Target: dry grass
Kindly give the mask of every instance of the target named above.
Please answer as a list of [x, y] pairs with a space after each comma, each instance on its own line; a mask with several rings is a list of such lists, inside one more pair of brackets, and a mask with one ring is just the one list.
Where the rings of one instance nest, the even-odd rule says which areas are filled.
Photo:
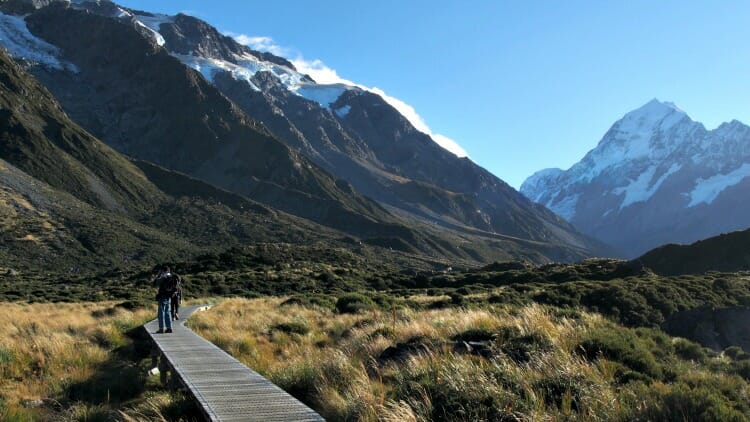
[[[585, 358], [580, 348], [583, 340], [625, 339], [621, 349], [634, 342], [647, 349], [675, 343], [659, 333], [636, 334], [592, 313], [566, 312], [536, 305], [523, 307], [499, 306], [421, 310], [406, 308], [385, 312], [375, 310], [359, 314], [337, 314], [329, 309], [282, 304], [285, 298], [224, 299], [210, 310], [193, 315], [187, 325], [319, 411], [328, 420], [402, 421], [457, 420], [664, 420], [747, 420], [750, 389], [746, 381], [731, 372], [716, 370], [723, 364], [720, 357], [707, 364], [676, 359], [672, 351], [658, 364], [672, 376], [620, 383], [624, 361]], [[137, 363], [118, 366], [118, 351], [131, 347], [131, 340], [123, 334], [153, 317], [153, 309], [129, 311], [108, 303], [50, 304], [4, 304], [0, 312], [0, 420], [179, 420], [190, 413], [189, 401], [152, 386], [156, 380], [143, 380]], [[467, 353], [456, 339], [494, 335], [486, 354]], [[395, 360], [380, 359], [384, 349], [400, 344], [420, 345]], [[634, 353], [630, 360], [644, 357]]]
[[[504, 416], [530, 420], [563, 418], [573, 415], [584, 420], [606, 420], [619, 418], [618, 393], [613, 386], [606, 367], [579, 358], [572, 350], [589, 327], [601, 323], [601, 317], [589, 315], [578, 321], [552, 317], [544, 307], [536, 306], [510, 310], [503, 308], [473, 309], [456, 308], [425, 311], [405, 309], [394, 312], [373, 312], [356, 315], [339, 315], [328, 310], [296, 306], [281, 306], [283, 299], [264, 298], [255, 300], [237, 299], [225, 300], [208, 312], [196, 315], [190, 323], [199, 333], [309, 404], [331, 420], [477, 420], [498, 418]], [[496, 332], [504, 327], [520, 335], [535, 335], [552, 345], [548, 350], [533, 354], [528, 362], [519, 363], [502, 354], [492, 359], [455, 352], [446, 340], [466, 331]], [[405, 362], [378, 362], [378, 357], [388, 347], [414, 338], [435, 339], [437, 344], [426, 354], [414, 354]], [[280, 332], [273, 327], [293, 322], [310, 327], [309, 333], [303, 335]], [[488, 414], [486, 409], [499, 409], [501, 414]], [[487, 406], [476, 405], [485, 401]]]
[[[392, 312], [373, 311], [360, 314], [338, 314], [328, 309], [283, 304], [284, 298], [228, 299], [190, 321], [195, 330], [261, 373], [321, 413], [328, 420], [402, 421], [529, 420], [748, 420], [750, 392], [747, 382], [730, 372], [720, 357], [704, 364], [678, 358], [669, 346], [673, 341], [658, 331], [637, 332], [614, 324], [598, 315], [538, 306], [488, 306], [481, 308], [451, 308], [435, 310], [400, 309]], [[593, 340], [606, 342], [621, 355], [616, 362], [600, 356], [586, 358], [580, 346]], [[454, 339], [494, 335], [488, 354], [465, 353]], [[399, 343], [420, 345], [396, 360], [379, 359], [384, 350]], [[648, 364], [649, 356], [660, 356], [657, 369], [667, 375], [654, 379], [638, 371], [639, 365]], [[422, 297], [413, 302], [431, 302], [435, 299]]]
[[0, 419], [11, 419], [24, 420], [50, 417], [44, 414], [52, 408], [57, 408], [64, 419], [91, 419], [92, 414], [100, 415], [109, 411], [105, 403], [99, 406], [88, 406], [75, 403], [62, 410], [59, 401], [67, 389], [88, 382], [96, 375], [96, 371], [110, 359], [112, 351], [128, 342], [125, 332], [142, 324], [153, 317], [153, 311], [146, 309], [131, 311], [116, 307], [111, 303], [75, 303], [35, 304], [3, 303], [0, 309], [0, 409]]

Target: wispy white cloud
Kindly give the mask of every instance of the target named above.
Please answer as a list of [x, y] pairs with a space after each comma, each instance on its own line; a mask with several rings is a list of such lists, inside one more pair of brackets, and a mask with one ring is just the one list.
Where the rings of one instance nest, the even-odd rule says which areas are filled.
[[293, 52], [276, 44], [271, 37], [261, 36], [250, 36], [243, 34], [237, 34], [229, 32], [226, 34], [234, 38], [239, 43], [246, 45], [254, 50], [265, 52], [269, 52], [275, 55], [285, 56]]
[[288, 58], [300, 73], [307, 74], [315, 81], [322, 84], [329, 84], [340, 83], [358, 87], [379, 95], [389, 104], [402, 114], [416, 129], [430, 136], [438, 145], [459, 157], [467, 157], [468, 153], [454, 140], [444, 135], [433, 132], [424, 120], [411, 105], [399, 99], [386, 94], [382, 89], [375, 87], [367, 87], [339, 76], [336, 70], [329, 67], [319, 59], [306, 60], [300, 52], [277, 45], [271, 37], [263, 36], [249, 36], [244, 34], [226, 33], [240, 43], [246, 45], [255, 50], [266, 52]]
[[430, 135], [433, 140], [439, 145], [445, 149], [459, 157], [468, 157], [468, 153], [454, 140], [444, 135], [436, 133], [431, 133]]
[[343, 83], [344, 84], [356, 86], [366, 89], [367, 88], [341, 77], [335, 70], [325, 65], [321, 60], [317, 59], [309, 61], [304, 59], [302, 56], [298, 56], [291, 61], [300, 73], [307, 74], [318, 83], [325, 84]]

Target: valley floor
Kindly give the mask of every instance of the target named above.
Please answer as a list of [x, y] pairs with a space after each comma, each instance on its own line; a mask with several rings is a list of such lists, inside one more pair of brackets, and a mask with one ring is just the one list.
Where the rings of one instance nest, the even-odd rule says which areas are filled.
[[[210, 311], [197, 314], [187, 321], [191, 328], [320, 412], [328, 420], [444, 421], [491, 420], [699, 420], [743, 421], [750, 419], [750, 356], [736, 347], [717, 353], [684, 339], [673, 338], [654, 328], [626, 328], [598, 315], [571, 308], [534, 304], [489, 304], [489, 291], [465, 296], [420, 295], [407, 297], [345, 293], [337, 297], [310, 294], [301, 296], [221, 299]], [[26, 304], [4, 302], [0, 310], [0, 420], [193, 420], [199, 417], [193, 403], [180, 392], [170, 392], [158, 385], [158, 378], [145, 375], [150, 364], [149, 351], [140, 325], [154, 316], [154, 307], [128, 309], [115, 302]]]
[[671, 338], [657, 329], [626, 329], [595, 314], [536, 305], [522, 306], [495, 305], [430, 309], [430, 303], [444, 303], [441, 297], [413, 297], [411, 303], [421, 303], [421, 308], [394, 306], [388, 310], [371, 306], [362, 296], [348, 295], [337, 301], [338, 311], [297, 298], [229, 299], [188, 322], [199, 333], [251, 366], [331, 420], [388, 420], [392, 421], [463, 420], [747, 420], [750, 416], [750, 361], [747, 354], [736, 351], [718, 355], [684, 339]]

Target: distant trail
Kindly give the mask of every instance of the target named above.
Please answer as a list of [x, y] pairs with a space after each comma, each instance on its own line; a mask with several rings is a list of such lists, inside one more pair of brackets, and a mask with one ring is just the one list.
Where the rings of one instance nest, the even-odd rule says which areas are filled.
[[158, 329], [158, 323], [155, 319], [144, 326], [172, 371], [172, 376], [188, 389], [198, 402], [206, 418], [211, 421], [325, 421], [320, 415], [290, 395], [213, 344], [199, 336], [184, 325], [184, 320], [197, 310], [205, 309], [205, 306], [186, 306], [180, 313], [183, 319], [173, 323], [173, 333], [165, 334], [154, 334]]

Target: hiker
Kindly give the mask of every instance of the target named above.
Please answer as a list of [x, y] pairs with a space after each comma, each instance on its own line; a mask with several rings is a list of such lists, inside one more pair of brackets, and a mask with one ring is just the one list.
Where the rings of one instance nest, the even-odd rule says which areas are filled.
[[178, 278], [175, 274], [171, 273], [170, 268], [166, 265], [157, 275], [153, 282], [158, 288], [156, 297], [158, 309], [157, 314], [159, 329], [156, 333], [172, 333], [172, 322], [170, 304], [172, 296], [177, 291]]
[[181, 277], [178, 275], [173, 273], [172, 276], [176, 278], [176, 288], [170, 300], [171, 312], [171, 316], [173, 320], [178, 320], [179, 318], [178, 312], [182, 297]]

